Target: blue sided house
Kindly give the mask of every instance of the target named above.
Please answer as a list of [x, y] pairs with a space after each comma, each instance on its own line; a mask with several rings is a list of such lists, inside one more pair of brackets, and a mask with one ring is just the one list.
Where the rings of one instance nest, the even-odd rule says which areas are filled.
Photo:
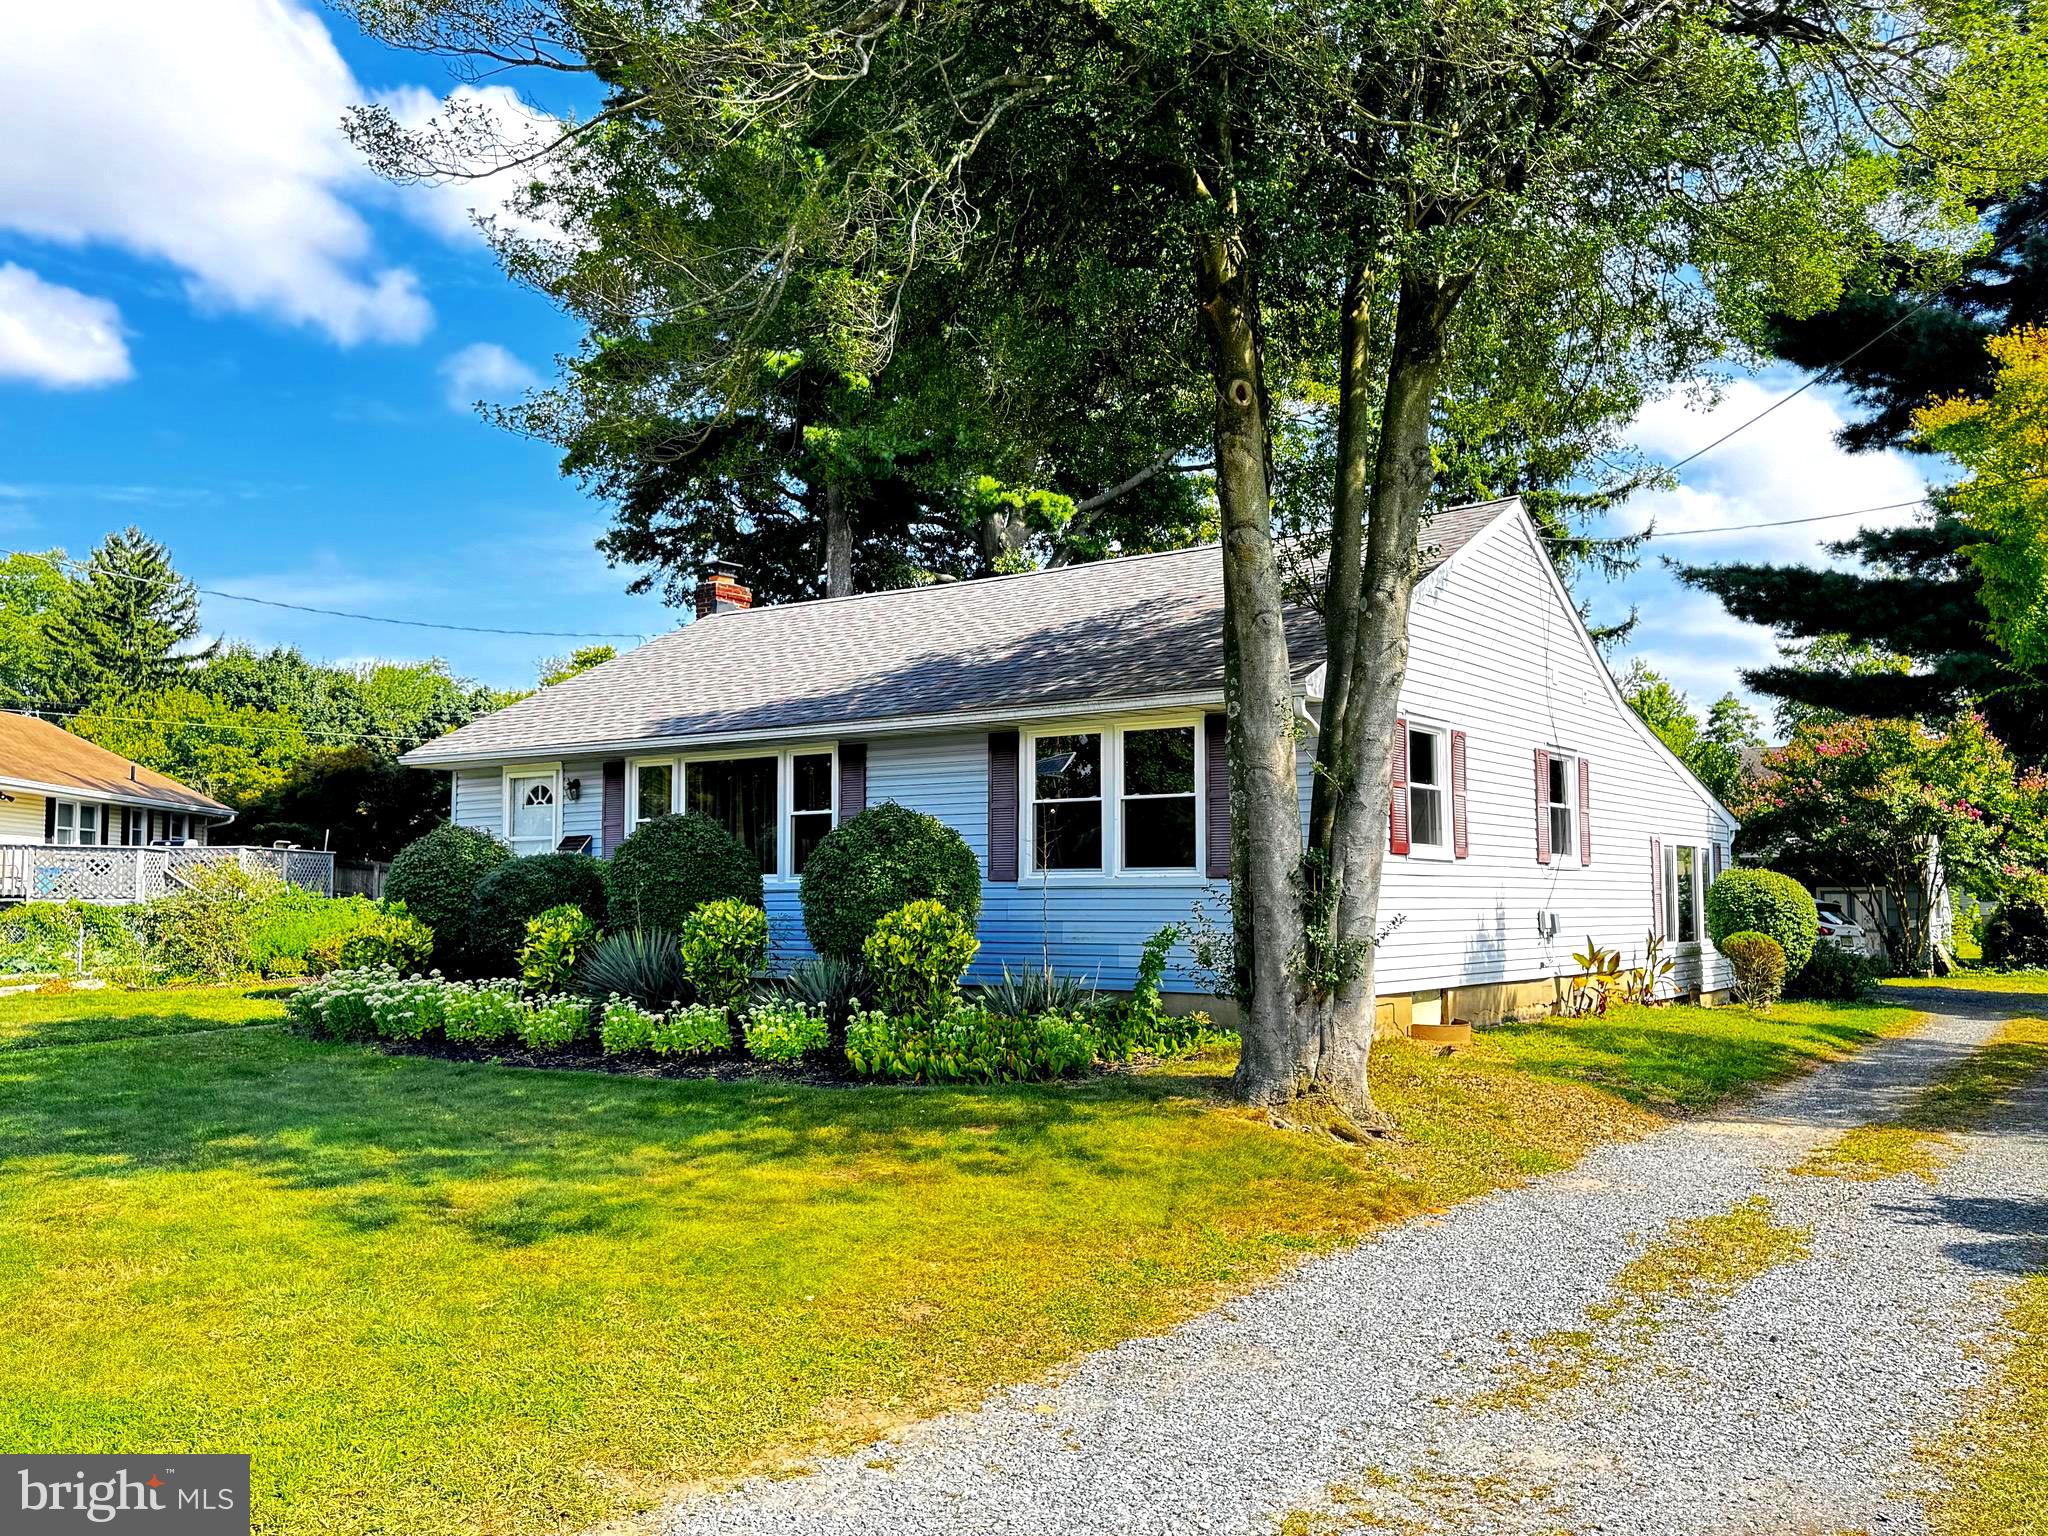
[[[568, 845], [607, 854], [643, 819], [683, 810], [717, 817], [760, 856], [778, 964], [807, 953], [797, 890], [807, 856], [834, 825], [871, 805], [894, 800], [952, 825], [975, 851], [985, 878], [976, 981], [1044, 963], [1112, 990], [1130, 986], [1145, 939], [1202, 905], [1227, 922], [1228, 824], [1220, 555], [1210, 546], [1009, 576], [754, 609], [729, 571], [701, 584], [694, 623], [406, 754], [407, 764], [451, 773], [451, 816], [528, 854]], [[1415, 594], [1383, 913], [1403, 915], [1377, 967], [1383, 1019], [1392, 1026], [1462, 1017], [1480, 1022], [1545, 1002], [1588, 936], [1633, 958], [1653, 934], [1678, 958], [1677, 991], [1719, 993], [1730, 978], [1702, 931], [1705, 886], [1726, 863], [1737, 822], [1626, 707], [1516, 500], [1444, 510], [1425, 530], [1426, 572]], [[1313, 730], [1321, 694], [1321, 625], [1308, 609], [1291, 615], [1290, 640], [1304, 730]]]

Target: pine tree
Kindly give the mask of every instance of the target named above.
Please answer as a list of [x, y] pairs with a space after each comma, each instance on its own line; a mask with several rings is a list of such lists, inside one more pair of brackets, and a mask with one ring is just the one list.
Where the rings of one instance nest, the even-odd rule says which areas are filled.
[[69, 585], [51, 616], [48, 629], [56, 689], [63, 707], [76, 708], [116, 695], [149, 692], [172, 686], [213, 648], [189, 649], [201, 629], [197, 591], [173, 566], [167, 549], [134, 526], [107, 536]]

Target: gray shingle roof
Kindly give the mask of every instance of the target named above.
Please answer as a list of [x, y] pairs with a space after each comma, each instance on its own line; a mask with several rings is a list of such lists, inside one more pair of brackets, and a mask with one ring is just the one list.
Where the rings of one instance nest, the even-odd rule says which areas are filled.
[[[1222, 572], [1216, 545], [1010, 576], [730, 612], [695, 622], [410, 752], [403, 761], [419, 766], [760, 734], [821, 732], [873, 722], [1220, 693], [1222, 685]], [[1430, 521], [1422, 540], [1431, 566], [1446, 560], [1512, 503], [1496, 502], [1447, 510]], [[1306, 608], [1288, 612], [1289, 647], [1300, 677], [1322, 662], [1321, 620]]]

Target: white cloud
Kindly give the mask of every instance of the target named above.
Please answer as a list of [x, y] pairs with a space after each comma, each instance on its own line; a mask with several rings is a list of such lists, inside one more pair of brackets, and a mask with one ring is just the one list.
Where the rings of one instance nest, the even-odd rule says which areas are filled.
[[452, 409], [466, 412], [480, 399], [501, 400], [540, 383], [537, 373], [499, 344], [484, 342], [466, 346], [444, 360], [440, 369], [445, 385], [446, 399]]
[[177, 267], [196, 303], [314, 327], [341, 343], [415, 340], [431, 326], [432, 313], [411, 270], [379, 263], [370, 229], [348, 199], [374, 194], [376, 185], [339, 129], [344, 108], [365, 98], [318, 16], [295, 0], [210, 0], [204, 5], [124, 0], [110, 3], [15, 7], [0, 61], [0, 97], [9, 103], [8, 147], [0, 150], [0, 228], [68, 245], [105, 243]]
[[[1910, 523], [1929, 482], [1917, 462], [1901, 452], [1847, 454], [1834, 440], [1845, 420], [1829, 390], [1817, 387], [1790, 399], [1792, 385], [1774, 388], [1753, 379], [1740, 379], [1709, 410], [1695, 410], [1681, 394], [1647, 406], [1630, 428], [1630, 438], [1646, 455], [1668, 462], [1685, 457], [1781, 400], [1775, 410], [1682, 470], [1682, 486], [1633, 498], [1616, 521], [1635, 528], [1653, 520], [1660, 535], [1686, 530], [1734, 529], [1658, 540], [1645, 547], [1645, 567], [1622, 584], [1620, 596], [1640, 607], [1641, 621], [1629, 645], [1613, 659], [1617, 672], [1638, 657], [1690, 694], [1700, 708], [1730, 689], [1746, 696], [1738, 673], [1774, 661], [1778, 640], [1770, 629], [1736, 620], [1712, 595], [1680, 587], [1658, 556], [1694, 565], [1738, 561], [1850, 566], [1823, 547], [1863, 528]], [[1813, 522], [1793, 522], [1838, 512], [1861, 514]], [[1770, 702], [1749, 698], [1769, 718]]]
[[58, 389], [87, 388], [125, 380], [133, 374], [117, 307], [111, 302], [42, 279], [35, 273], [13, 263], [0, 263], [0, 378], [21, 379]]
[[[550, 141], [560, 132], [561, 121], [534, 108], [509, 87], [461, 85], [443, 99], [419, 86], [406, 86], [381, 94], [379, 101], [402, 127], [417, 131], [432, 123], [451, 133], [476, 163], [503, 163]], [[448, 240], [460, 241], [478, 237], [480, 216], [503, 230], [530, 237], [563, 239], [560, 228], [520, 213], [510, 206], [516, 195], [537, 176], [546, 176], [545, 167], [504, 163], [504, 168], [483, 176], [415, 187], [405, 191], [404, 206], [410, 215]]]

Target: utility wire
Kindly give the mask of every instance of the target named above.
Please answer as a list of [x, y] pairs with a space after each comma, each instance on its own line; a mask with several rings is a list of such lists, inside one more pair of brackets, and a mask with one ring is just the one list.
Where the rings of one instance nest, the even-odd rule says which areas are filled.
[[[368, 614], [258, 597], [194, 585], [193, 590], [211, 597], [336, 618], [414, 628], [462, 633], [558, 639], [615, 639], [646, 643], [649, 635], [631, 632], [577, 632], [466, 625]], [[89, 570], [89, 562], [32, 551], [0, 549], [0, 557], [19, 556], [40, 561], [60, 570]], [[103, 567], [101, 572], [133, 581], [142, 579], [128, 572]]]

